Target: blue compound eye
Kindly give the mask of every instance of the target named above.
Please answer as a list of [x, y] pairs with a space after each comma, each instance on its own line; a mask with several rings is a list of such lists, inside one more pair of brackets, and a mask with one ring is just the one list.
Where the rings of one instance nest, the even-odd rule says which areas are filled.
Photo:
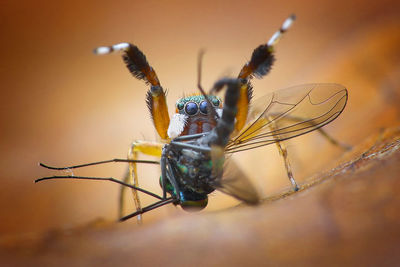
[[192, 102], [188, 102], [185, 107], [185, 110], [186, 114], [191, 115], [195, 115], [198, 111], [198, 107], [196, 103]]
[[201, 113], [203, 114], [207, 114], [207, 103], [206, 101], [202, 101], [199, 106], [200, 110]]

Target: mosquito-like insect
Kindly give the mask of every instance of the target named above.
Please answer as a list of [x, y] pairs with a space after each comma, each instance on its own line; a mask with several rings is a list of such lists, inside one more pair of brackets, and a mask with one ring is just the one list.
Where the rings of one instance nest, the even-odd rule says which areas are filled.
[[[215, 190], [221, 191], [249, 204], [257, 204], [260, 199], [256, 189], [240, 171], [226, 172], [225, 155], [264, 146], [275, 143], [283, 157], [289, 179], [295, 191], [299, 188], [293, 176], [287, 155], [287, 151], [282, 141], [317, 130], [335, 144], [340, 144], [320, 128], [338, 117], [345, 107], [348, 96], [346, 88], [338, 84], [307, 84], [276, 91], [261, 98], [250, 105], [253, 93], [251, 82], [252, 77], [261, 78], [269, 72], [274, 61], [274, 47], [282, 35], [292, 24], [295, 18], [293, 15], [286, 19], [281, 27], [266, 44], [261, 45], [255, 49], [249, 62], [244, 65], [237, 78], [227, 78], [217, 81], [206, 95], [200, 84], [201, 55], [199, 61], [198, 88], [201, 93], [179, 99], [176, 104], [176, 112], [170, 120], [166, 103], [166, 95], [153, 68], [148, 63], [145, 56], [135, 45], [124, 43], [95, 49], [95, 54], [108, 54], [114, 51], [123, 51], [123, 59], [133, 76], [151, 86], [147, 93], [146, 101], [155, 127], [163, 142], [136, 141], [131, 145], [127, 159], [115, 159], [74, 166], [58, 168], [40, 164], [48, 169], [63, 170], [114, 162], [126, 162], [130, 165], [125, 181], [109, 178], [74, 176], [56, 176], [39, 178], [36, 182], [52, 179], [73, 179], [106, 180], [121, 184], [123, 188], [132, 188], [136, 211], [122, 217], [123, 189], [121, 189], [120, 208], [120, 221], [139, 216], [143, 213], [170, 203], [180, 206], [184, 209], [205, 208], [208, 202], [208, 195]], [[161, 168], [160, 186], [163, 192], [161, 196], [140, 188], [138, 184], [137, 163], [159, 164]], [[141, 207], [138, 190], [159, 200], [147, 207]], [[138, 160], [138, 153], [160, 157], [160, 161]], [[223, 102], [215, 93], [227, 88]]]

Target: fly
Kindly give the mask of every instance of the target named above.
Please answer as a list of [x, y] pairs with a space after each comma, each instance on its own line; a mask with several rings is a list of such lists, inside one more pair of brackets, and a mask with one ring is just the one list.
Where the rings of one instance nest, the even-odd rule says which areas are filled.
[[[184, 209], [202, 209], [207, 206], [209, 194], [217, 189], [248, 204], [257, 204], [261, 199], [252, 183], [237, 168], [234, 172], [226, 173], [226, 155], [272, 144], [276, 144], [283, 157], [289, 180], [296, 192], [299, 188], [293, 176], [283, 141], [317, 130], [335, 144], [340, 144], [320, 128], [338, 117], [345, 107], [348, 97], [347, 89], [340, 84], [305, 84], [273, 92], [251, 103], [253, 92], [251, 81], [253, 77], [261, 78], [268, 74], [274, 61], [274, 47], [283, 34], [289, 29], [295, 19], [293, 15], [286, 19], [281, 27], [266, 44], [259, 45], [253, 52], [250, 61], [243, 66], [237, 78], [225, 78], [217, 81], [207, 94], [200, 85], [201, 75], [201, 54], [199, 60], [198, 87], [199, 93], [177, 100], [175, 113], [170, 119], [166, 102], [166, 94], [154, 70], [149, 64], [144, 54], [134, 44], [124, 43], [95, 49], [95, 54], [107, 54], [117, 51], [123, 51], [123, 60], [133, 76], [149, 85], [146, 100], [155, 128], [163, 142], [135, 141], [130, 147], [127, 159], [115, 159], [74, 166], [57, 168], [40, 163], [45, 168], [56, 170], [66, 170], [114, 162], [128, 162], [128, 173], [123, 181], [111, 178], [76, 176], [72, 175], [43, 177], [34, 182], [53, 179], [70, 179], [107, 180], [122, 185], [120, 201], [120, 222], [137, 216], [167, 204], [179, 205]], [[160, 165], [161, 173], [159, 182], [162, 190], [161, 196], [139, 187], [137, 171], [137, 163]], [[124, 188], [131, 188], [136, 208], [131, 214], [122, 216]], [[155, 203], [142, 208], [138, 191], [158, 199]], [[139, 153], [159, 157], [159, 161], [138, 160]], [[225, 90], [224, 101], [216, 93]], [[231, 162], [230, 167], [236, 167]]]

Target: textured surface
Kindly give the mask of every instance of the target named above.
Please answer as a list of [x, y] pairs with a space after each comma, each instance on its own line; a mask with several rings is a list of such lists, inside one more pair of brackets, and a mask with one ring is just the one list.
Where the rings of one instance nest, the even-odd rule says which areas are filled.
[[5, 239], [0, 243], [1, 259], [7, 263], [47, 265], [57, 264], [86, 266], [91, 265], [104, 266], [112, 264], [138, 266], [138, 264], [157, 265], [246, 265], [250, 264], [285, 265], [335, 264], [358, 265], [380, 265], [384, 263], [394, 265], [400, 258], [397, 250], [400, 244], [400, 214], [398, 210], [400, 203], [400, 128], [394, 128], [370, 137], [342, 159], [345, 162], [329, 172], [318, 175], [305, 184], [300, 192], [280, 195], [265, 201], [257, 207], [237, 207], [219, 212], [174, 218], [138, 228], [125, 227], [95, 223], [82, 228], [50, 232], [42, 236], [36, 235]]

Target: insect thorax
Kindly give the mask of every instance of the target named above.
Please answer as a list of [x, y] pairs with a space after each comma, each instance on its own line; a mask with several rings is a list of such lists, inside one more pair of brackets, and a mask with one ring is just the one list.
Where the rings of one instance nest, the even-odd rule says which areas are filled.
[[202, 194], [207, 194], [211, 193], [214, 189], [210, 185], [213, 179], [212, 176], [212, 164], [210, 156], [208, 153], [201, 152], [197, 152], [190, 149], [182, 149], [180, 154], [176, 163], [182, 185], [187, 188], [195, 192]]
[[166, 190], [172, 195], [180, 199], [180, 205], [184, 208], [203, 208], [207, 205], [208, 199], [207, 195], [215, 190], [211, 185], [214, 179], [212, 175], [212, 162], [209, 153], [195, 151], [191, 149], [171, 149], [169, 157], [170, 169], [177, 183], [179, 194], [177, 197], [178, 192], [168, 181]]

